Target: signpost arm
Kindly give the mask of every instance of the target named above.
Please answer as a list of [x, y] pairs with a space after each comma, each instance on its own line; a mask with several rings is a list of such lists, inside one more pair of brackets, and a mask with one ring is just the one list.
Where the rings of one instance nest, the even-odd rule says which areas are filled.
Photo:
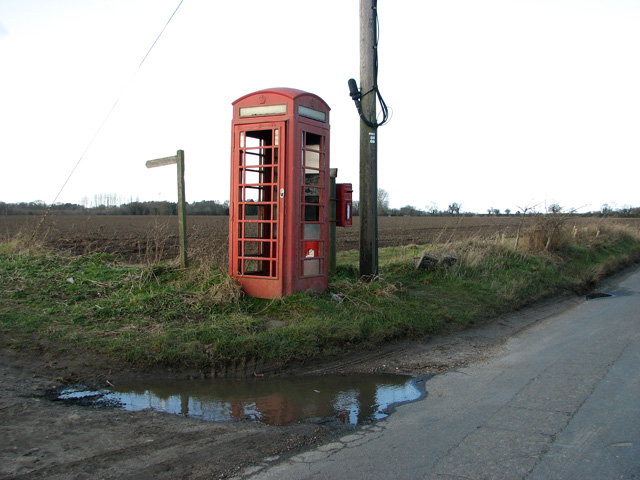
[[185, 190], [185, 186], [184, 173], [185, 169], [184, 160], [184, 150], [177, 150], [177, 169], [178, 191], [178, 214], [179, 228], [180, 250], [180, 263], [182, 268], [186, 268], [188, 263], [187, 258], [187, 232], [186, 213]]

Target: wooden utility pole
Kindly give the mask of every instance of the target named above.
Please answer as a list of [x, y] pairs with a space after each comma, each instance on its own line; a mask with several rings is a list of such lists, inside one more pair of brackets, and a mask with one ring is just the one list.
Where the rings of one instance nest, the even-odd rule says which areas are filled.
[[377, 202], [377, 143], [376, 110], [376, 94], [373, 90], [375, 79], [376, 44], [375, 5], [374, 0], [360, 0], [360, 83], [362, 95], [361, 100], [363, 117], [367, 119], [374, 126], [369, 126], [361, 119], [360, 126], [360, 201], [359, 205], [360, 213], [360, 255], [359, 272], [361, 277], [369, 280], [378, 275], [378, 225]]
[[186, 235], [187, 231], [186, 216], [185, 187], [184, 172], [185, 168], [184, 161], [184, 150], [178, 150], [175, 156], [161, 158], [147, 161], [146, 168], [152, 168], [169, 165], [177, 164], [178, 210], [179, 235], [180, 247], [180, 263], [182, 268], [186, 268], [188, 264], [187, 257], [187, 244]]

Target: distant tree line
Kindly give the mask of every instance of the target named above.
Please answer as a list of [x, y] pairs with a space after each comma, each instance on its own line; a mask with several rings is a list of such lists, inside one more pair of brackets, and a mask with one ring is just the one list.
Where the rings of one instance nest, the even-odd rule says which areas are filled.
[[[389, 197], [386, 191], [379, 189], [378, 196], [378, 216], [431, 216], [480, 215], [501, 216], [544, 213], [551, 214], [577, 214], [572, 210], [568, 210], [556, 204], [548, 206], [542, 211], [538, 211], [535, 207], [529, 207], [513, 212], [508, 208], [503, 211], [493, 207], [487, 209], [486, 213], [463, 212], [461, 203], [453, 202], [445, 209], [440, 210], [433, 202], [423, 210], [411, 205], [395, 208], [389, 207]], [[52, 206], [51, 211], [59, 215], [177, 215], [177, 203], [165, 201], [149, 201], [145, 202], [134, 201], [117, 205], [108, 203], [90, 207], [84, 205], [68, 203], [59, 203]], [[50, 208], [45, 202], [39, 201], [12, 203], [0, 202], [0, 215], [43, 215]], [[220, 202], [212, 200], [187, 203], [187, 215], [229, 215], [229, 201]], [[605, 203], [599, 210], [578, 214], [584, 216], [599, 216], [640, 218], [640, 207], [623, 206], [618, 208]], [[354, 199], [352, 208], [353, 216], [359, 216], [359, 202]]]
[[[423, 210], [411, 205], [407, 205], [400, 208], [391, 208], [389, 202], [389, 194], [383, 189], [378, 189], [377, 202], [377, 206], [378, 216], [452, 216], [464, 214], [465, 216], [476, 215], [503, 216], [529, 214], [553, 214], [591, 216], [634, 217], [640, 217], [640, 207], [635, 207], [625, 206], [618, 208], [605, 204], [598, 210], [579, 214], [573, 209], [568, 209], [557, 204], [548, 205], [544, 209], [540, 210], [538, 205], [521, 207], [515, 212], [508, 208], [501, 210], [497, 208], [491, 207], [487, 209], [486, 213], [470, 212], [463, 212], [461, 203], [455, 202], [450, 203], [446, 209], [439, 209], [433, 201]], [[354, 200], [353, 211], [355, 216], [359, 215], [358, 202]]]
[[[119, 205], [107, 205], [103, 204], [91, 207], [77, 204], [65, 203], [54, 204], [50, 210], [60, 215], [177, 215], [177, 202], [159, 201], [153, 201], [143, 202], [135, 201]], [[9, 203], [0, 202], [0, 215], [43, 215], [50, 207], [40, 200], [35, 202]], [[221, 202], [212, 200], [188, 203], [186, 207], [188, 215], [229, 215], [229, 201]]]

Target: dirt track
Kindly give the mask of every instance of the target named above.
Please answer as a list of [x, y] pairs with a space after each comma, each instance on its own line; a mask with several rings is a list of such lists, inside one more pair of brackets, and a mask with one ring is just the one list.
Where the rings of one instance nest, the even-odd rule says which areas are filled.
[[[139, 377], [141, 373], [114, 370], [97, 359], [55, 358], [44, 355], [35, 358], [0, 350], [0, 479], [28, 479], [151, 478], [229, 478], [253, 464], [276, 461], [305, 447], [328, 441], [350, 427], [304, 423], [283, 427], [267, 426], [250, 422], [212, 423], [150, 411], [128, 412], [119, 409], [86, 407], [50, 401], [45, 396], [45, 391], [64, 382], [84, 380], [102, 385], [105, 374], [113, 379]], [[511, 335], [534, 322], [583, 300], [572, 298], [559, 302], [551, 302], [498, 319], [480, 328], [434, 339], [426, 344], [411, 342], [392, 345], [374, 351], [343, 357], [317, 365], [289, 371], [293, 374], [378, 371], [404, 373], [439, 373], [490, 355]], [[179, 371], [162, 375], [184, 376]]]

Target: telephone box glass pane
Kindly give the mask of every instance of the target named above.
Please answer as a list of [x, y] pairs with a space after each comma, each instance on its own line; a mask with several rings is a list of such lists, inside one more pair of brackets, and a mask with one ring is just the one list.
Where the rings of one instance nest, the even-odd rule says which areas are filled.
[[320, 213], [320, 207], [316, 205], [305, 205], [304, 210], [304, 222], [317, 222], [321, 219], [319, 217]]
[[304, 181], [305, 185], [309, 185], [318, 186], [320, 183], [320, 178], [319, 171], [315, 169], [309, 168], [305, 168], [304, 175]]
[[303, 260], [303, 275], [305, 276], [320, 275], [320, 259], [314, 259], [312, 260]]
[[320, 145], [312, 145], [305, 147], [308, 149], [313, 149], [311, 150], [305, 150], [305, 166], [317, 169], [319, 169], [320, 163], [320, 154], [318, 150]]
[[310, 203], [319, 204], [320, 202], [320, 192], [319, 188], [305, 187], [305, 192], [304, 190], [305, 195], [304, 199], [305, 203]]
[[304, 228], [303, 239], [308, 240], [321, 239], [321, 224], [304, 224]]

